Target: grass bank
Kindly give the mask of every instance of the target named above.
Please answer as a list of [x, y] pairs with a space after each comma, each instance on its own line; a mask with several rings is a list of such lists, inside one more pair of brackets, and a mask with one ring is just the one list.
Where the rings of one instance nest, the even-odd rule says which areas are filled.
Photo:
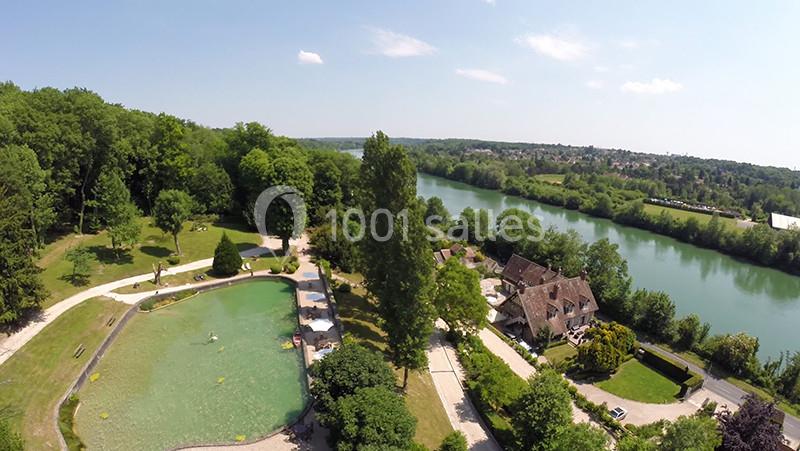
[[[74, 381], [102, 341], [113, 329], [105, 325], [110, 317], [120, 318], [130, 306], [102, 298], [92, 298], [70, 309], [45, 328], [0, 367], [0, 410], [8, 415], [13, 428], [21, 433], [26, 443], [26, 449], [38, 450], [59, 449], [59, 442], [54, 426], [56, 406], [60, 398]], [[77, 360], [71, 355], [81, 343], [87, 348]]]

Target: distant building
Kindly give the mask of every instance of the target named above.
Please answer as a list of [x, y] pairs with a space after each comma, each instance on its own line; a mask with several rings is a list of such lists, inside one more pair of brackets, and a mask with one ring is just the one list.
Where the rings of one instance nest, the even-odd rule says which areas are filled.
[[474, 267], [478, 261], [476, 253], [472, 248], [456, 243], [449, 248], [442, 249], [434, 252], [434, 259], [436, 263], [440, 265], [453, 256], [460, 256], [461, 260], [461, 263], [470, 268]]
[[539, 285], [563, 278], [559, 271], [555, 271], [548, 267], [544, 267], [526, 259], [516, 254], [513, 254], [501, 272], [503, 290], [509, 293], [513, 293], [517, 290], [519, 286], [534, 286]]
[[771, 213], [769, 219], [769, 224], [772, 228], [780, 230], [787, 230], [791, 228], [795, 228], [800, 229], [800, 218], [778, 214], [776, 213]]

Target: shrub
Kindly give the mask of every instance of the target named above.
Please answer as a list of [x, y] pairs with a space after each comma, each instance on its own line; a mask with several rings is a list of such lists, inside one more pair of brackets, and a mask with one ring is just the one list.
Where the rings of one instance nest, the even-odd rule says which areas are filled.
[[270, 272], [273, 274], [278, 274], [282, 272], [283, 267], [278, 263], [274, 263], [270, 265]]
[[352, 286], [348, 283], [341, 283], [337, 288], [338, 291], [342, 293], [350, 293], [352, 290]]
[[224, 232], [215, 251], [212, 267], [212, 271], [216, 274], [222, 276], [231, 276], [237, 274], [242, 264], [242, 259], [235, 245]]
[[291, 274], [297, 271], [298, 267], [297, 263], [290, 262], [285, 265], [283, 269], [287, 274]]
[[174, 266], [179, 264], [181, 260], [179, 256], [170, 256], [166, 258], [167, 263], [173, 266]]
[[437, 451], [467, 451], [468, 447], [465, 435], [459, 431], [454, 431], [445, 437]]

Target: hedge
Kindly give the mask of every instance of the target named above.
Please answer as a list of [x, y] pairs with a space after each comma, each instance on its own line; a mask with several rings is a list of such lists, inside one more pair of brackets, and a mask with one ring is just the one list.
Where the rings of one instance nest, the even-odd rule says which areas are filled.
[[691, 393], [702, 386], [704, 381], [702, 376], [692, 371], [686, 366], [666, 356], [646, 348], [640, 348], [641, 360], [652, 367], [661, 372], [681, 385], [681, 390], [678, 397], [684, 397]]

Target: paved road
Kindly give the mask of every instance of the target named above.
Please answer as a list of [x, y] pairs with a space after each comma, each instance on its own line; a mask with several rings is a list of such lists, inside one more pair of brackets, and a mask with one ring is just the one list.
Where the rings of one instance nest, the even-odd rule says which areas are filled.
[[[690, 370], [702, 375], [705, 379], [703, 388], [725, 399], [732, 404], [737, 406], [741, 404], [743, 398], [748, 392], [712, 374], [692, 363], [687, 361], [680, 356], [647, 342], [639, 342], [644, 347], [666, 355], [675, 360], [689, 367]], [[800, 419], [789, 414], [786, 414], [783, 427], [784, 434], [796, 447], [800, 442]]]
[[429, 369], [435, 386], [453, 428], [462, 432], [466, 436], [470, 451], [501, 451], [501, 447], [497, 444], [485, 425], [462, 387], [463, 371], [457, 359], [455, 349], [442, 338], [442, 328], [446, 327], [440, 319], [436, 328], [430, 339], [430, 344], [427, 352], [429, 360]]

